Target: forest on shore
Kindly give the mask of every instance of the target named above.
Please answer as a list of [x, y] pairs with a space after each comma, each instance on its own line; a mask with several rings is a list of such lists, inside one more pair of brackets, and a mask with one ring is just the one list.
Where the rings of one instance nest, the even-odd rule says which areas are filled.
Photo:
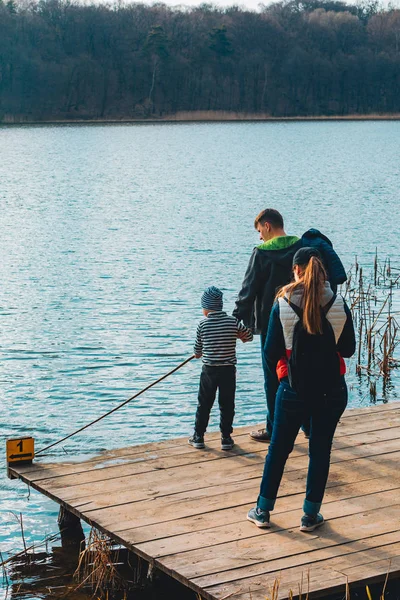
[[257, 12], [238, 7], [220, 8], [211, 4], [171, 8], [159, 3], [150, 6], [138, 3], [90, 4], [67, 0], [0, 0], [0, 122], [89, 119], [110, 119], [161, 118], [184, 111], [221, 111], [270, 115], [274, 117], [388, 114], [400, 113], [400, 9], [382, 8], [376, 0], [364, 0], [355, 4], [347, 4], [339, 0], [285, 0], [262, 6]]

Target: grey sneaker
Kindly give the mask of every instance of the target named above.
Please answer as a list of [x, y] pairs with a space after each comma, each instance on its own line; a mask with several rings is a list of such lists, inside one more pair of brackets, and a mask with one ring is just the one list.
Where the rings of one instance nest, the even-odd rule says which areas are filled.
[[251, 431], [250, 436], [253, 440], [265, 443], [267, 443], [271, 441], [271, 435], [266, 429], [263, 429], [259, 430]]
[[221, 439], [221, 449], [224, 450], [229, 451], [227, 450], [232, 450], [234, 446], [234, 442], [233, 438], [229, 435], [230, 436], [222, 436]]
[[188, 441], [189, 445], [190, 445], [196, 449], [203, 449], [205, 448], [204, 437], [196, 433], [194, 433], [192, 437], [190, 437]]
[[311, 532], [324, 523], [324, 519], [322, 514], [318, 513], [318, 514], [313, 516], [311, 515], [304, 514], [301, 520], [300, 530], [306, 532]]
[[252, 522], [260, 528], [270, 528], [270, 515], [269, 511], [265, 511], [256, 506], [256, 507], [250, 509], [247, 515], [247, 519]]

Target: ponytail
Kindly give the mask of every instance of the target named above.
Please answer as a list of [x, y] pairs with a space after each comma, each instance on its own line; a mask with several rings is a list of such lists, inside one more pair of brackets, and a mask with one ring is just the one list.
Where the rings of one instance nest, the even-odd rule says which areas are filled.
[[291, 283], [283, 287], [277, 294], [277, 298], [287, 295], [289, 300], [294, 291], [300, 288], [303, 292], [303, 325], [307, 333], [314, 335], [322, 333], [321, 303], [324, 286], [327, 276], [326, 271], [320, 259], [316, 256], [311, 256], [306, 265], [299, 265], [302, 269], [299, 280]]
[[312, 255], [307, 265], [302, 280], [304, 288], [303, 326], [308, 333], [313, 335], [322, 333], [321, 304], [323, 290], [326, 279], [326, 272], [320, 259]]

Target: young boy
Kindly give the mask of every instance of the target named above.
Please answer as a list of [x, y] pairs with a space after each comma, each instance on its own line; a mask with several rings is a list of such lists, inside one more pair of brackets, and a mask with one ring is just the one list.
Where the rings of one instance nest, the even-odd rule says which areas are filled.
[[217, 388], [219, 392], [218, 400], [220, 409], [221, 450], [232, 450], [234, 442], [231, 436], [234, 413], [234, 406], [236, 382], [236, 341], [239, 337], [244, 343], [253, 340], [253, 333], [235, 318], [226, 314], [223, 310], [223, 293], [217, 288], [213, 286], [205, 290], [201, 299], [201, 304], [205, 318], [201, 320], [198, 326], [194, 350], [196, 358], [202, 357], [203, 366], [200, 378], [200, 383], [194, 433], [188, 443], [197, 449], [205, 448], [204, 437], [208, 424], [210, 412], [214, 402]]

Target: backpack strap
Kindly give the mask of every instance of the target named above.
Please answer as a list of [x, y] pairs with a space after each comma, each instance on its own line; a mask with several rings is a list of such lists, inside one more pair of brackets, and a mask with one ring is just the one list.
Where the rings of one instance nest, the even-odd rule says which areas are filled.
[[323, 307], [322, 308], [323, 314], [326, 316], [333, 305], [337, 297], [337, 294], [333, 294], [333, 295], [329, 302]]
[[283, 298], [296, 314], [299, 318], [301, 321], [303, 317], [303, 309], [302, 309], [293, 303], [285, 296], [283, 296]]
[[[300, 319], [304, 318], [303, 317], [303, 309], [302, 309], [295, 304], [290, 301], [286, 296], [283, 296], [284, 299]], [[337, 294], [334, 294], [328, 303], [323, 307], [321, 307], [322, 313], [326, 316], [329, 311], [333, 305], [337, 297]]]

